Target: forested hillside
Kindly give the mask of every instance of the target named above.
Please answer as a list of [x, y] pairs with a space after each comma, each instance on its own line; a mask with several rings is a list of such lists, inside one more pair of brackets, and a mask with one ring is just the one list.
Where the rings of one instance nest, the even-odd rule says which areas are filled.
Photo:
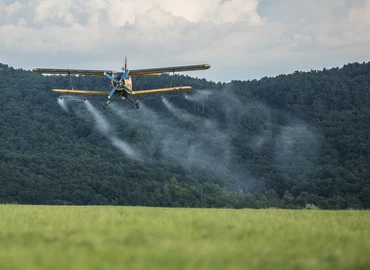
[[[103, 111], [101, 99], [90, 98], [86, 101], [69, 96], [60, 99], [51, 92], [51, 88], [71, 88], [71, 80], [75, 89], [108, 90], [108, 81], [103, 78], [67, 76], [44, 76], [28, 71], [15, 69], [0, 63], [0, 203], [45, 204], [92, 204], [200, 207], [268, 207], [299, 208], [314, 205], [323, 209], [370, 208], [370, 63], [354, 63], [330, 70], [302, 72], [250, 81], [233, 81], [229, 84], [212, 82], [186, 76], [174, 76], [173, 85], [190, 85], [194, 88], [186, 97], [182, 94], [141, 98], [142, 107], [137, 111], [130, 102], [116, 102]], [[158, 78], [141, 78], [133, 83], [137, 90], [169, 86], [171, 76], [163, 75]]]

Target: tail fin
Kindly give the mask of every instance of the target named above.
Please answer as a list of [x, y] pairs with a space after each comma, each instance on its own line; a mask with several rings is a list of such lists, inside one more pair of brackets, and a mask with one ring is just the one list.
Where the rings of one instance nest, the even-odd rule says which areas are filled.
[[127, 57], [125, 57], [124, 64], [125, 65], [121, 67], [121, 69], [124, 73], [127, 69]]

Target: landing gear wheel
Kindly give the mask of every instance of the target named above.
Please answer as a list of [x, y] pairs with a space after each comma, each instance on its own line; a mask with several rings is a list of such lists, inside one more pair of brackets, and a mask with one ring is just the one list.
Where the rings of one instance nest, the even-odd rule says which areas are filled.
[[140, 107], [140, 101], [138, 100], [136, 100], [135, 103], [136, 108], [139, 109]]

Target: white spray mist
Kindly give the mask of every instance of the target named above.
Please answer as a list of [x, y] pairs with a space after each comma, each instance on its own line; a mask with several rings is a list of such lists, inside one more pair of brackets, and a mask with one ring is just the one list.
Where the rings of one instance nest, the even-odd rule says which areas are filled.
[[130, 158], [138, 160], [140, 159], [140, 155], [138, 151], [137, 151], [126, 142], [118, 138], [116, 135], [112, 134], [113, 132], [111, 127], [107, 120], [106, 120], [88, 100], [87, 100], [83, 103], [85, 103], [87, 109], [94, 118], [95, 120], [96, 127], [101, 134], [108, 138], [111, 142], [113, 146], [114, 146], [127, 156]]
[[230, 139], [227, 134], [218, 128], [217, 122], [192, 115], [186, 111], [176, 107], [166, 99], [162, 99], [163, 102], [169, 111], [181, 121], [185, 122], [188, 128], [184, 129], [178, 121], [174, 121], [165, 116], [160, 116], [154, 111], [147, 107], [142, 102], [142, 107], [137, 111], [126, 109], [115, 105], [111, 107], [120, 119], [123, 120], [136, 128], [143, 127], [147, 128], [150, 132], [150, 138], [149, 147], [146, 151], [153, 160], [159, 152], [163, 158], [173, 161], [180, 165], [188, 172], [194, 171], [201, 172], [205, 172], [211, 177], [216, 179], [233, 181], [244, 177], [245, 176], [232, 169], [230, 158]]
[[66, 102], [66, 100], [64, 98], [60, 97], [57, 99], [57, 101], [59, 105], [65, 112], [69, 112]]

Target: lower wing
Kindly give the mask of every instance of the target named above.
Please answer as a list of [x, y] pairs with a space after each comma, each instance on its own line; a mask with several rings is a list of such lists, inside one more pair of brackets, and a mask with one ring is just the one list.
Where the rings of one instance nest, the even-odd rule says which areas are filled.
[[65, 94], [69, 94], [84, 95], [93, 95], [104, 96], [108, 96], [109, 94], [109, 92], [96, 91], [82, 90], [76, 90], [58, 89], [52, 89], [53, 92]]
[[[162, 88], [156, 89], [144, 90], [132, 91], [132, 93], [128, 93], [126, 94], [137, 95], [144, 95], [149, 94], [164, 93], [189, 90], [192, 88], [189, 86], [181, 86], [179, 87]], [[57, 93], [64, 94], [86, 95], [109, 96], [109, 92], [98, 91], [82, 90], [77, 90], [57, 89], [53, 89], [52, 91]]]
[[130, 94], [133, 95], [142, 95], [149, 94], [164, 93], [171, 92], [182, 91], [189, 90], [192, 88], [189, 86], [180, 86], [180, 87], [162, 88], [157, 89], [143, 90], [134, 91]]

